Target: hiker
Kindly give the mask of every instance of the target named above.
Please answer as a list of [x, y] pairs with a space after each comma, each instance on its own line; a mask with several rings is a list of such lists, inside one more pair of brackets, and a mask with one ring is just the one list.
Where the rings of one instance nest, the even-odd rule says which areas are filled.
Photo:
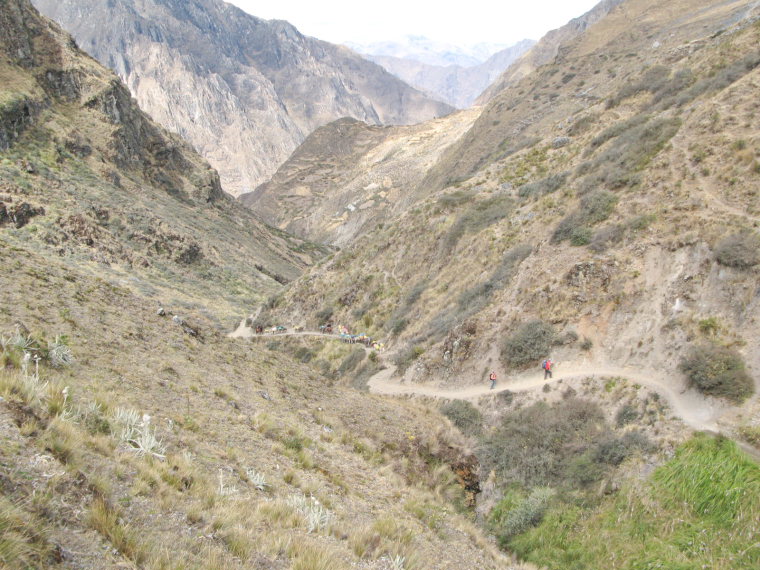
[[553, 363], [551, 359], [543, 360], [542, 367], [544, 370], [544, 380], [548, 378], [552, 378], [552, 370]]
[[490, 389], [494, 389], [497, 378], [495, 371], [492, 371], [489, 376], [489, 381], [490, 379], [491, 383]]

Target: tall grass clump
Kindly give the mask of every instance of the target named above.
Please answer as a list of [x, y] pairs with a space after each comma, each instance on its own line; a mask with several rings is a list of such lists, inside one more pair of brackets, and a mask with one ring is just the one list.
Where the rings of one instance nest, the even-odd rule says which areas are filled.
[[483, 417], [480, 411], [470, 402], [463, 400], [453, 400], [441, 406], [441, 411], [463, 434], [471, 436], [477, 436], [481, 434], [483, 425]]
[[540, 525], [512, 539], [508, 545], [518, 556], [541, 567], [558, 568], [608, 568], [610, 560], [615, 560], [615, 567], [624, 570], [638, 570], [648, 568], [706, 568], [724, 570], [754, 570], [760, 566], [760, 467], [728, 439], [700, 434], [679, 448], [674, 458], [656, 470], [649, 480], [632, 482], [614, 496], [606, 498], [597, 508], [585, 514], [578, 505], [560, 504], [550, 507]]
[[37, 568], [46, 567], [52, 552], [52, 547], [41, 530], [41, 526], [23, 509], [4, 496], [0, 494], [0, 568]]

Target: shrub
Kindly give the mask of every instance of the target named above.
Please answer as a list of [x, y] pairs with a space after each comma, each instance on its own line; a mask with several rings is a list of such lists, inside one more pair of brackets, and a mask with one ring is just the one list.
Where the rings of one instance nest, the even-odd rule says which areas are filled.
[[505, 415], [497, 428], [484, 439], [479, 449], [479, 457], [485, 473], [494, 468], [498, 477], [505, 483], [515, 482], [527, 485], [563, 484], [568, 482], [568, 470], [572, 460], [586, 451], [594, 440], [604, 431], [604, 415], [600, 407], [592, 402], [571, 397], [551, 405], [540, 402]]
[[760, 263], [760, 236], [751, 232], [741, 232], [743, 233], [734, 234], [725, 238], [718, 243], [715, 248], [715, 255], [717, 260], [720, 264], [741, 269], [745, 269]]
[[357, 366], [364, 360], [366, 353], [364, 349], [357, 346], [341, 363], [337, 371], [338, 375], [342, 376], [356, 369]]
[[572, 238], [575, 234], [579, 240], [586, 239], [591, 240], [590, 230], [586, 231], [583, 228], [606, 220], [614, 210], [618, 198], [607, 190], [596, 190], [582, 197], [579, 208], [564, 218], [557, 227], [552, 237], [552, 241], [557, 242]]
[[316, 320], [320, 323], [326, 323], [332, 318], [334, 310], [331, 306], [325, 306], [315, 314]]
[[626, 432], [622, 437], [614, 438], [610, 438], [600, 443], [594, 452], [594, 462], [615, 466], [619, 465], [635, 451], [638, 450], [646, 451], [652, 448], [652, 444], [649, 440], [643, 433], [636, 431]]
[[614, 224], [600, 229], [594, 234], [590, 241], [589, 248], [593, 251], [599, 253], [605, 251], [610, 246], [620, 242], [624, 236], [624, 228], [618, 224]]
[[553, 174], [547, 177], [537, 181], [525, 184], [519, 187], [518, 194], [521, 198], [529, 198], [527, 197], [537, 198], [554, 192], [558, 190], [566, 183], [569, 173], [567, 172], [561, 172], [563, 173]]
[[396, 364], [398, 371], [402, 373], [410, 366], [412, 362], [418, 358], [424, 353], [424, 349], [418, 346], [409, 345], [397, 353], [394, 362]]
[[506, 339], [501, 350], [502, 357], [509, 365], [519, 367], [537, 363], [547, 355], [555, 339], [556, 333], [551, 325], [540, 320], [534, 320], [520, 326], [512, 336]]
[[689, 384], [705, 394], [725, 398], [731, 401], [738, 403], [743, 401], [754, 392], [754, 383], [746, 371], [744, 363], [740, 355], [731, 349], [714, 344], [702, 344], [692, 346], [685, 358], [680, 361], [679, 368], [687, 377]]
[[445, 251], [450, 251], [455, 247], [461, 237], [467, 233], [474, 233], [482, 230], [507, 217], [512, 211], [514, 207], [514, 201], [509, 195], [499, 194], [488, 198], [478, 201], [470, 208], [460, 215], [443, 238], [442, 246]]
[[620, 427], [637, 420], [641, 417], [641, 415], [636, 407], [629, 402], [620, 407], [615, 416], [617, 426]]
[[479, 436], [482, 430], [483, 418], [479, 410], [472, 403], [462, 400], [454, 400], [441, 406], [441, 412], [452, 421], [453, 424], [465, 434], [471, 436]]
[[571, 245], [576, 246], [582, 246], [587, 245], [592, 241], [593, 231], [589, 228], [585, 226], [581, 226], [573, 229], [570, 234], [570, 241]]

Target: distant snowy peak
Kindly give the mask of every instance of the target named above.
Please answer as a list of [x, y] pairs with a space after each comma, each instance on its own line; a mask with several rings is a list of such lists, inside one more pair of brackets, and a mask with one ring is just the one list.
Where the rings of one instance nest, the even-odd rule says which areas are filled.
[[387, 56], [404, 59], [410, 59], [430, 65], [441, 66], [458, 65], [462, 67], [471, 67], [481, 64], [494, 54], [510, 46], [505, 43], [482, 42], [474, 45], [458, 45], [432, 40], [422, 36], [406, 36], [398, 40], [368, 43], [345, 42], [344, 45], [361, 54], [367, 54], [375, 56]]

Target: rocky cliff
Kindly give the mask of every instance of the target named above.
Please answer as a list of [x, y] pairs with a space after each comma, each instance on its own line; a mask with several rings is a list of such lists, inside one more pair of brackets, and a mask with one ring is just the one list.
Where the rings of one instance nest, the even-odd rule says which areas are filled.
[[264, 182], [313, 129], [347, 115], [372, 124], [411, 124], [450, 113], [450, 106], [430, 99], [348, 49], [304, 36], [287, 22], [261, 20], [219, 0], [193, 0], [186, 2], [159, 0], [140, 2], [133, 0], [35, 0], [36, 7], [70, 31], [85, 50], [118, 73], [147, 112], [162, 125], [186, 139], [219, 170], [224, 189], [235, 196]]

